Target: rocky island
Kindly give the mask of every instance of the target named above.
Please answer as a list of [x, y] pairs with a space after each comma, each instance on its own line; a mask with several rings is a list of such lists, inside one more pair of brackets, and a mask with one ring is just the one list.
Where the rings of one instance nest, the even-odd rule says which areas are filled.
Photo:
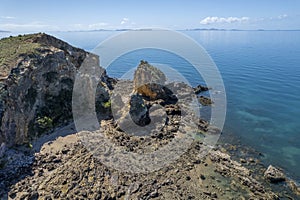
[[[285, 175], [283, 171], [273, 166], [264, 166], [259, 162], [260, 153], [230, 140], [230, 136], [223, 134], [218, 144], [203, 157], [199, 157], [199, 152], [206, 147], [202, 139], [195, 139], [188, 148], [176, 161], [159, 169], [145, 173], [117, 170], [100, 161], [82, 139], [82, 135], [93, 136], [94, 131], [77, 132], [73, 122], [72, 105], [73, 90], [75, 79], [81, 65], [87, 57], [98, 60], [97, 56], [68, 44], [47, 34], [40, 33], [0, 39], [0, 46], [0, 157], [0, 198], [5, 199], [295, 199], [299, 198], [300, 190], [296, 184]], [[183, 111], [179, 104], [179, 98], [172, 91], [182, 94], [184, 100], [189, 101], [191, 95], [195, 95], [203, 106], [210, 106], [213, 102], [202, 94], [209, 87], [199, 86], [190, 89], [183, 84], [168, 83], [164, 86], [166, 79], [161, 71], [145, 61], [141, 61], [134, 75], [134, 80], [123, 81], [109, 77], [103, 69], [95, 94], [95, 110], [101, 125], [101, 133], [109, 138], [115, 146], [120, 146], [128, 152], [139, 153], [151, 152], [163, 147], [179, 137], [178, 133], [180, 120]], [[160, 129], [155, 125], [150, 133], [138, 135], [132, 133], [128, 120], [132, 118], [133, 126], [145, 127], [161, 115], [160, 110], [164, 110], [166, 120]], [[199, 137], [201, 138], [213, 133], [215, 129], [202, 119], [196, 119]], [[123, 94], [131, 94], [124, 104]], [[112, 106], [118, 101], [117, 107]], [[195, 115], [188, 119], [195, 119]]]

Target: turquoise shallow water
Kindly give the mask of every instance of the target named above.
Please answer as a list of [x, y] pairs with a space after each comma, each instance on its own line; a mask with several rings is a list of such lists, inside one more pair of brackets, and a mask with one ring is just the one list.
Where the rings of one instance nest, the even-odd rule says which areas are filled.
[[[227, 115], [224, 129], [224, 133], [233, 132], [241, 137], [242, 142], [255, 148], [264, 154], [264, 161], [281, 167], [299, 182], [300, 178], [300, 57], [300, 31], [189, 31], [184, 32], [202, 45], [211, 56], [218, 67], [225, 85], [227, 98]], [[169, 53], [151, 49], [148, 49], [129, 53], [118, 59], [109, 67], [108, 72], [110, 76], [120, 76], [132, 67], [136, 66], [141, 58], [153, 63], [164, 63], [176, 68], [181, 73], [194, 85], [202, 81], [201, 76], [195, 76], [193, 69], [184, 59]], [[51, 34], [85, 50], [92, 50], [100, 42], [117, 32], [55, 32]], [[0, 36], [8, 36], [1, 32]]]

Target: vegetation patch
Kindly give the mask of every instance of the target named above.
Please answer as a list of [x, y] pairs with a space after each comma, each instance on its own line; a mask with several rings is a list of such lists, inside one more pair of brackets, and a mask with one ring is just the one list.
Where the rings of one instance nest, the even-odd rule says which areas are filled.
[[1, 48], [0, 55], [0, 76], [4, 77], [8, 75], [10, 73], [11, 69], [17, 62], [20, 57], [20, 55], [37, 54], [38, 53], [38, 49], [41, 48], [41, 44], [32, 42], [32, 37], [33, 39], [34, 35], [20, 35], [17, 37], [12, 37], [4, 38], [0, 40], [0, 50]]
[[110, 100], [106, 102], [103, 102], [102, 104], [105, 109], [106, 108], [110, 108], [111, 106], [111, 100]]
[[53, 126], [53, 120], [49, 117], [45, 116], [43, 117], [39, 117], [37, 120], [37, 124], [38, 124], [40, 128], [45, 129], [51, 129]]

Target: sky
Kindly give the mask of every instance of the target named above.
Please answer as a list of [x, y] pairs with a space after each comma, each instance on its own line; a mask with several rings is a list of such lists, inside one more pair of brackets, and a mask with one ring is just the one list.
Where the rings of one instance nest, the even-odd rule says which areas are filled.
[[191, 0], [126, 0], [121, 1], [113, 0], [108, 1], [98, 0], [37, 0], [0, 0], [0, 30], [15, 31], [66, 31], [85, 30], [108, 29], [145, 28], [165, 28], [177, 30], [199, 28], [242, 29], [250, 30], [261, 29], [282, 29], [280, 30], [300, 29], [300, 0]]

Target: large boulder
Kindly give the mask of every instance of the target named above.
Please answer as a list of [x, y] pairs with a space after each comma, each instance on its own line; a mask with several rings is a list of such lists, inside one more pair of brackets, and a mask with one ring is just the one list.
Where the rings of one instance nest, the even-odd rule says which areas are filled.
[[280, 170], [271, 165], [270, 165], [265, 172], [264, 175], [265, 178], [272, 183], [276, 183], [285, 181], [286, 179], [286, 178], [283, 172]]
[[152, 101], [160, 99], [165, 101], [166, 103], [171, 102], [173, 103], [177, 101], [176, 97], [173, 93], [166, 85], [166, 77], [162, 71], [155, 67], [151, 65], [146, 61], [142, 60], [135, 72], [134, 75], [134, 81], [133, 81], [135, 93], [141, 94], [140, 95], [144, 98]]

